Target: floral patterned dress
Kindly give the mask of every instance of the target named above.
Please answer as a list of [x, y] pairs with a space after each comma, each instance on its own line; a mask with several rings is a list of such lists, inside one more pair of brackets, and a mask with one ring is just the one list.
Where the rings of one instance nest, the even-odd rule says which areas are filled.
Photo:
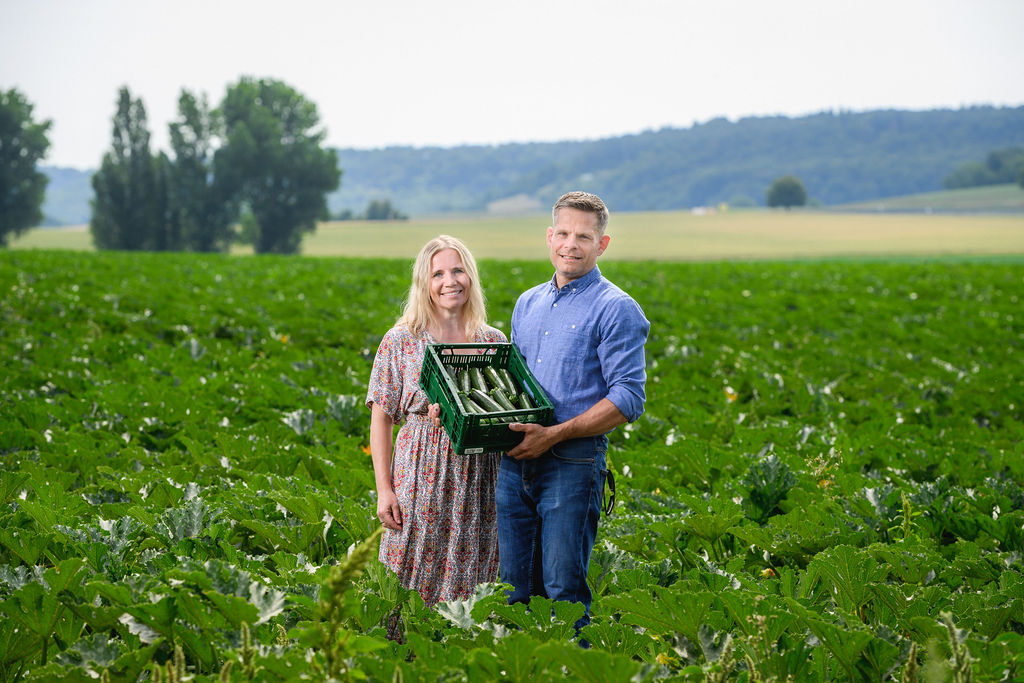
[[[428, 332], [415, 337], [405, 327], [394, 327], [386, 333], [378, 348], [371, 373], [366, 402], [369, 408], [375, 403], [400, 426], [392, 453], [392, 485], [402, 512], [402, 529], [385, 531], [380, 543], [379, 560], [397, 574], [404, 586], [418, 591], [427, 605], [469, 597], [479, 583], [496, 581], [498, 569], [495, 490], [500, 454], [455, 455], [447, 434], [426, 416], [430, 400], [418, 384], [427, 343], [436, 343]], [[507, 341], [503, 332], [485, 325], [472, 341], [490, 343]]]

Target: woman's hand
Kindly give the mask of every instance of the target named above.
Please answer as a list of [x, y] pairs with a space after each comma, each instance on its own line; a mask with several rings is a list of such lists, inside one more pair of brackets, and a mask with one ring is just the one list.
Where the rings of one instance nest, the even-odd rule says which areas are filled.
[[441, 427], [441, 419], [440, 421], [441, 411], [440, 406], [437, 402], [429, 406], [427, 416], [432, 420], [434, 427]]
[[388, 492], [378, 494], [377, 516], [385, 528], [392, 530], [400, 530], [402, 526], [402, 517], [399, 504], [394, 492], [389, 490]]

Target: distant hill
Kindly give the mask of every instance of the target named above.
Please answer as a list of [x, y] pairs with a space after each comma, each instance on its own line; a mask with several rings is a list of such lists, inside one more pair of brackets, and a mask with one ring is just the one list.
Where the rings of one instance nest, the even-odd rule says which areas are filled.
[[49, 177], [43, 209], [43, 226], [79, 225], [90, 222], [90, 203], [93, 192], [91, 184], [92, 171], [83, 171], [69, 168], [51, 167], [41, 167], [40, 170]]
[[[827, 112], [801, 117], [752, 117], [733, 121], [717, 119], [687, 128], [671, 128], [597, 140], [454, 147], [393, 147], [369, 150], [338, 149], [343, 185], [328, 201], [331, 212], [362, 211], [372, 198], [389, 199], [400, 210], [415, 217], [433, 214], [546, 210], [563, 191], [582, 188], [601, 195], [613, 211], [667, 210], [720, 204], [763, 205], [765, 191], [777, 176], [792, 173], [802, 179], [812, 200], [827, 206], [942, 190], [942, 180], [964, 161], [980, 161], [993, 149], [1024, 145], [1024, 106], [918, 111]], [[91, 172], [43, 168], [52, 179], [43, 213], [55, 221], [70, 224], [88, 221]]]

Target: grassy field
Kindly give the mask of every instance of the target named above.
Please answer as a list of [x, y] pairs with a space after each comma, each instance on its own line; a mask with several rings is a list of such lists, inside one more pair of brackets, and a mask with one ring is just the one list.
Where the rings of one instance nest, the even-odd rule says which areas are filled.
[[1024, 212], [1024, 190], [1018, 184], [1002, 184], [998, 185], [932, 192], [854, 203], [836, 207], [840, 210], [861, 211], [924, 211], [947, 212]]
[[[614, 215], [608, 230], [613, 239], [603, 259], [681, 261], [845, 257], [983, 255], [1024, 254], [1024, 215], [956, 215], [833, 213], [802, 211], [735, 211], [706, 215], [679, 212], [623, 213]], [[312, 256], [389, 257], [413, 257], [421, 245], [438, 234], [451, 234], [464, 240], [478, 258], [531, 259], [544, 257], [544, 234], [551, 218], [545, 214], [511, 218], [469, 217], [410, 220], [406, 222], [332, 222], [323, 224], [303, 242], [303, 253]], [[36, 229], [11, 242], [13, 248], [92, 250], [91, 238], [84, 226], [65, 228]], [[250, 248], [236, 247], [236, 254], [252, 253]]]

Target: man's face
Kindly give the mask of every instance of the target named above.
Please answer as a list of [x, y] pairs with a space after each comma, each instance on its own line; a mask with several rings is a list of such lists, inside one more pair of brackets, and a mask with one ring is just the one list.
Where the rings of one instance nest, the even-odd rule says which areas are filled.
[[608, 235], [599, 235], [597, 228], [597, 218], [595, 214], [571, 208], [563, 208], [558, 211], [556, 225], [547, 229], [547, 240], [550, 250], [550, 258], [556, 272], [556, 281], [559, 287], [588, 273], [595, 267], [598, 257], [604, 252], [610, 239]]

